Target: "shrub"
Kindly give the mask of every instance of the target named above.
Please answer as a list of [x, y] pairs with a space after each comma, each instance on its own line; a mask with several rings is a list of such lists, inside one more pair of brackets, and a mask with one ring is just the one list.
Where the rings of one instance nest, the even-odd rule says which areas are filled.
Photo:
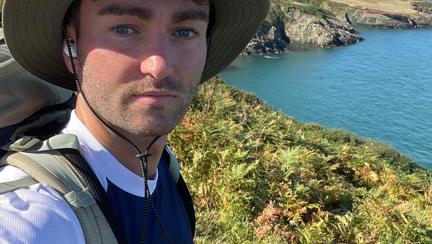
[[180, 126], [170, 136], [169, 141], [182, 163], [182, 172], [191, 189], [194, 198], [198, 219], [196, 243], [214, 242], [219, 243], [278, 243], [282, 242], [299, 243], [377, 243], [432, 243], [432, 175], [416, 165], [413, 161], [381, 143], [363, 139], [342, 130], [329, 130], [315, 124], [302, 124], [270, 108], [255, 96], [227, 87], [221, 80], [213, 79], [200, 87], [198, 95]]

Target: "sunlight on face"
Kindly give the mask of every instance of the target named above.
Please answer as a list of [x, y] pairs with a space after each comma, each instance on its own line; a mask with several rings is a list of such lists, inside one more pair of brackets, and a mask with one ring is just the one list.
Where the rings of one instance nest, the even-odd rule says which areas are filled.
[[[149, 136], [165, 134], [172, 130], [184, 115], [195, 93], [204, 68], [207, 51], [207, 43], [206, 34], [208, 22], [209, 8], [208, 4], [199, 4], [191, 0], [160, 0], [142, 1], [138, 0], [120, 1], [111, 0], [103, 1], [84, 0], [81, 6], [79, 15], [80, 31], [79, 38], [76, 42], [79, 52], [79, 74], [84, 92], [92, 107], [111, 125], [136, 135]], [[68, 29], [73, 32], [73, 28], [69, 24]]]

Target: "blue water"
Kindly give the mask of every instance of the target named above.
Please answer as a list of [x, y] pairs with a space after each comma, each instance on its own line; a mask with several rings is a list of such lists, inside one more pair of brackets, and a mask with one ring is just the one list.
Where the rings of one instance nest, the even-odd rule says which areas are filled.
[[219, 75], [227, 82], [243, 90], [255, 93], [274, 108], [284, 111], [288, 115], [304, 122], [315, 122], [331, 128], [343, 128], [361, 136], [385, 142], [429, 169], [432, 169], [432, 30], [393, 30], [359, 29], [365, 41], [352, 46], [334, 49], [315, 49], [307, 51], [275, 55], [270, 59], [263, 56], [239, 56], [232, 65]]

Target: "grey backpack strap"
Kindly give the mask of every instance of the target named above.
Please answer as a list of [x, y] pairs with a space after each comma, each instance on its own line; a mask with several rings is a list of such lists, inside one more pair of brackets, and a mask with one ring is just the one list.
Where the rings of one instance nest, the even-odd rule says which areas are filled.
[[61, 135], [56, 135], [44, 141], [42, 141], [36, 138], [28, 136], [25, 136], [17, 140], [12, 144], [3, 146], [2, 149], [7, 151], [24, 152], [44, 152], [56, 150], [61, 149], [72, 149], [80, 151], [80, 145], [78, 140], [75, 135], [67, 134], [59, 134]]
[[172, 151], [168, 146], [165, 146], [165, 149], [167, 152], [168, 153], [170, 162], [169, 163], [169, 171], [171, 176], [175, 183], [177, 183], [179, 179], [180, 175], [180, 168], [179, 163], [176, 157]]
[[9, 182], [6, 182], [0, 183], [0, 195], [5, 193], [14, 191], [18, 189], [30, 186], [39, 183], [30, 177], [26, 177], [21, 179]]
[[[56, 150], [66, 148], [73, 149], [77, 149], [79, 144], [75, 135], [59, 135], [42, 142], [34, 138], [22, 138], [9, 147], [10, 152], [0, 159], [0, 167], [6, 165], [14, 166], [21, 169], [36, 181], [47, 184], [61, 194], [68, 203], [76, 215], [83, 231], [86, 243], [92, 244], [117, 243], [116, 238], [109, 224], [81, 177], [66, 158]], [[3, 186], [0, 185], [0, 190], [2, 187], [6, 191], [8, 186]], [[24, 182], [14, 182], [14, 184], [24, 184]], [[15, 186], [11, 185], [10, 190]]]
[[196, 223], [195, 212], [194, 208], [193, 201], [188, 188], [185, 182], [180, 173], [180, 168], [179, 163], [176, 157], [172, 151], [168, 146], [165, 146], [166, 155], [169, 157], [169, 166], [168, 164], [170, 174], [173, 180], [176, 185], [177, 190], [181, 198], [187, 213], [190, 224], [191, 225], [192, 235], [193, 236], [195, 235]]

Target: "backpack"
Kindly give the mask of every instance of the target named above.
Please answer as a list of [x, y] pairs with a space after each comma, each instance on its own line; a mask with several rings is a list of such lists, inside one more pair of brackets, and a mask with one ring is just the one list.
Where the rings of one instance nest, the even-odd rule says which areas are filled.
[[[62, 103], [45, 107], [34, 114], [13, 114], [9, 117], [8, 111], [17, 112], [9, 104], [31, 107], [36, 104], [31, 101], [27, 104], [19, 103], [9, 103], [12, 94], [3, 94], [7, 89], [0, 90], [0, 103], [4, 97], [7, 102], [6, 106], [0, 106], [0, 110], [6, 109], [6, 111], [0, 111], [1, 120], [0, 137], [0, 167], [10, 165], [18, 168], [27, 173], [28, 177], [11, 182], [0, 183], [0, 194], [6, 193], [38, 183], [44, 183], [57, 191], [65, 200], [77, 216], [83, 232], [86, 243], [94, 244], [105, 243], [127, 243], [125, 235], [118, 226], [112, 207], [107, 199], [104, 189], [86, 161], [80, 154], [80, 145], [76, 136], [67, 134], [58, 134], [69, 120], [70, 113], [75, 103], [75, 96], [65, 102], [63, 97], [70, 96], [71, 92], [60, 91], [50, 85], [52, 87], [43, 90], [54, 92]], [[170, 149], [165, 147], [162, 155], [167, 163], [171, 177], [176, 185], [177, 190], [184, 205], [191, 225], [192, 237], [195, 233], [195, 216], [192, 199], [185, 182], [180, 173], [179, 163]], [[7, 47], [0, 45], [0, 82], [5, 82], [5, 85], [16, 82], [23, 77], [27, 79], [36, 79], [35, 77], [21, 76], [23, 71], [21, 67], [16, 66], [13, 59], [7, 56], [8, 52]], [[31, 85], [32, 80], [26, 80], [27, 84]], [[39, 86], [44, 83], [34, 80]], [[18, 122], [22, 118], [26, 118], [23, 122]], [[11, 125], [11, 121], [16, 121], [17, 123]], [[48, 92], [47, 96], [54, 95]], [[34, 106], [32, 112], [37, 110]], [[32, 87], [26, 87], [27, 91]], [[25, 112], [29, 113], [28, 108]]]

